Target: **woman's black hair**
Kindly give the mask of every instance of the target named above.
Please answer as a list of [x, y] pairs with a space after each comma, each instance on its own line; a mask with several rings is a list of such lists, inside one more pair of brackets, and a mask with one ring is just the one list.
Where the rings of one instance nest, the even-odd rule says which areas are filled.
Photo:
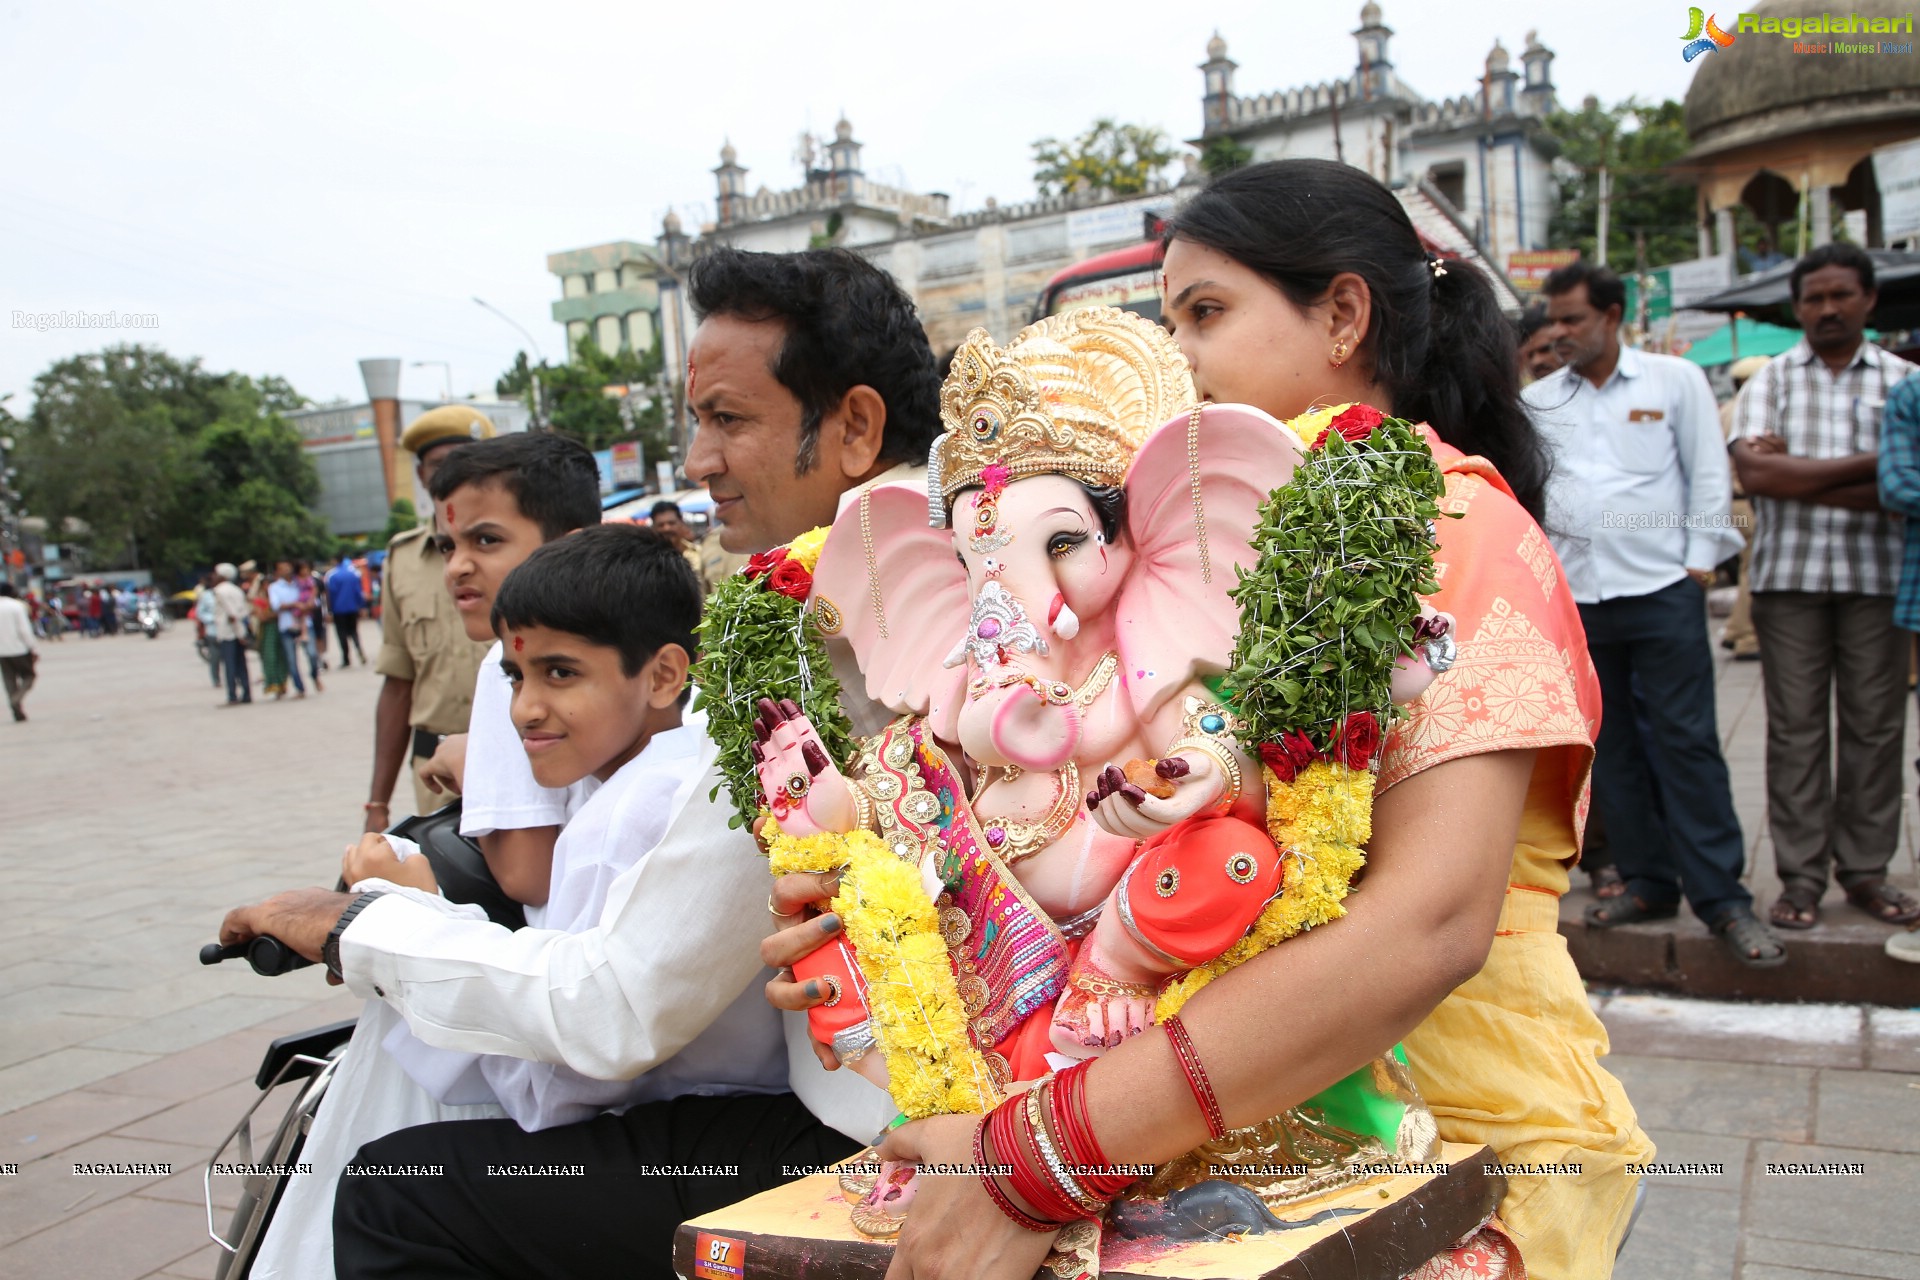
[[1245, 166], [1217, 178], [1182, 207], [1166, 231], [1165, 240], [1181, 239], [1221, 253], [1268, 279], [1295, 305], [1303, 308], [1324, 300], [1335, 276], [1350, 272], [1365, 280], [1371, 295], [1371, 321], [1360, 346], [1372, 356], [1375, 381], [1385, 389], [1395, 415], [1428, 423], [1443, 440], [1469, 454], [1484, 455], [1496, 466], [1528, 513], [1541, 520], [1550, 458], [1519, 398], [1512, 328], [1501, 314], [1490, 283], [1474, 264], [1442, 258], [1440, 275], [1402, 205], [1388, 189], [1358, 168], [1326, 160], [1291, 159]]

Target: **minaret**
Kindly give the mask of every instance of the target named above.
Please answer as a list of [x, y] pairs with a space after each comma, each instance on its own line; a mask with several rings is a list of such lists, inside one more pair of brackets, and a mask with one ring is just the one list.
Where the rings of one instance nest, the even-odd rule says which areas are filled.
[[1384, 96], [1388, 91], [1392, 66], [1389, 54], [1389, 41], [1394, 32], [1383, 23], [1381, 6], [1369, 0], [1362, 8], [1359, 27], [1352, 33], [1356, 40], [1358, 53], [1356, 80], [1361, 98], [1368, 99]]
[[843, 115], [836, 124], [834, 140], [827, 148], [835, 198], [844, 201], [856, 198], [858, 181], [862, 177], [861, 160], [861, 144], [854, 139], [852, 126]]
[[1227, 57], [1227, 44], [1216, 30], [1206, 47], [1208, 58], [1199, 68], [1203, 71], [1205, 90], [1203, 97], [1203, 134], [1213, 134], [1224, 130], [1230, 122], [1230, 106], [1232, 99], [1232, 75], [1238, 65]]
[[726, 226], [745, 218], [746, 210], [745, 168], [737, 164], [737, 153], [728, 139], [720, 152], [721, 164], [713, 170], [717, 184], [717, 218], [720, 226]]
[[1510, 56], [1497, 38], [1494, 46], [1487, 56], [1483, 81], [1483, 113], [1487, 119], [1512, 114], [1516, 111], [1515, 83], [1520, 77], [1510, 70]]
[[1536, 31], [1528, 31], [1526, 45], [1521, 56], [1524, 69], [1524, 83], [1521, 93], [1521, 110], [1528, 115], [1544, 118], [1555, 109], [1554, 87], [1551, 80], [1551, 64], [1555, 56], [1551, 50], [1540, 44]]

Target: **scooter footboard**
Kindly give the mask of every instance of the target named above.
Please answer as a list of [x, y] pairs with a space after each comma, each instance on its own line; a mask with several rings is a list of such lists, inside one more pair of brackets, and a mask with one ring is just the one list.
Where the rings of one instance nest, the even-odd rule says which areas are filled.
[[[320, 1039], [332, 1042], [318, 1052], [276, 1053], [271, 1049], [261, 1075], [274, 1066], [259, 1095], [211, 1156], [203, 1181], [209, 1235], [224, 1251], [217, 1262], [214, 1280], [245, 1280], [286, 1185], [298, 1162], [304, 1143], [351, 1032], [351, 1021], [288, 1039], [318, 1048]], [[252, 1132], [253, 1116], [279, 1084], [303, 1079], [284, 1115], [256, 1155]], [[216, 1229], [213, 1180], [216, 1174], [241, 1178], [241, 1195], [224, 1235]]]

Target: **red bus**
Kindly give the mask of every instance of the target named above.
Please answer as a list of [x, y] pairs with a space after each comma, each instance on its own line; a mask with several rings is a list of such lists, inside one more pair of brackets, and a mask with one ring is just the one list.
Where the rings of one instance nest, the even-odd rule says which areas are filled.
[[1160, 263], [1163, 249], [1157, 236], [1138, 244], [1092, 257], [1057, 272], [1040, 292], [1032, 319], [1036, 321], [1050, 315], [1093, 306], [1112, 306], [1132, 311], [1158, 323], [1161, 317]]

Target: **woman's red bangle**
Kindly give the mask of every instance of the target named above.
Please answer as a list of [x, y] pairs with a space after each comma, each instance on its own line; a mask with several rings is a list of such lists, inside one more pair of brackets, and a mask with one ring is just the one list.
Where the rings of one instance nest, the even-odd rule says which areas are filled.
[[986, 1131], [992, 1118], [989, 1114], [976, 1128], [973, 1145], [976, 1167], [989, 1196], [1000, 1211], [1018, 1226], [1035, 1233], [1052, 1233], [1058, 1231], [1062, 1224], [1044, 1222], [1022, 1211], [999, 1186], [988, 1158], [985, 1145]]
[[1228, 1133], [1218, 1102], [1200, 1059], [1187, 1031], [1176, 1014], [1162, 1023], [1179, 1060], [1183, 1072], [1206, 1120], [1210, 1137], [1215, 1140], [1223, 1139]]

